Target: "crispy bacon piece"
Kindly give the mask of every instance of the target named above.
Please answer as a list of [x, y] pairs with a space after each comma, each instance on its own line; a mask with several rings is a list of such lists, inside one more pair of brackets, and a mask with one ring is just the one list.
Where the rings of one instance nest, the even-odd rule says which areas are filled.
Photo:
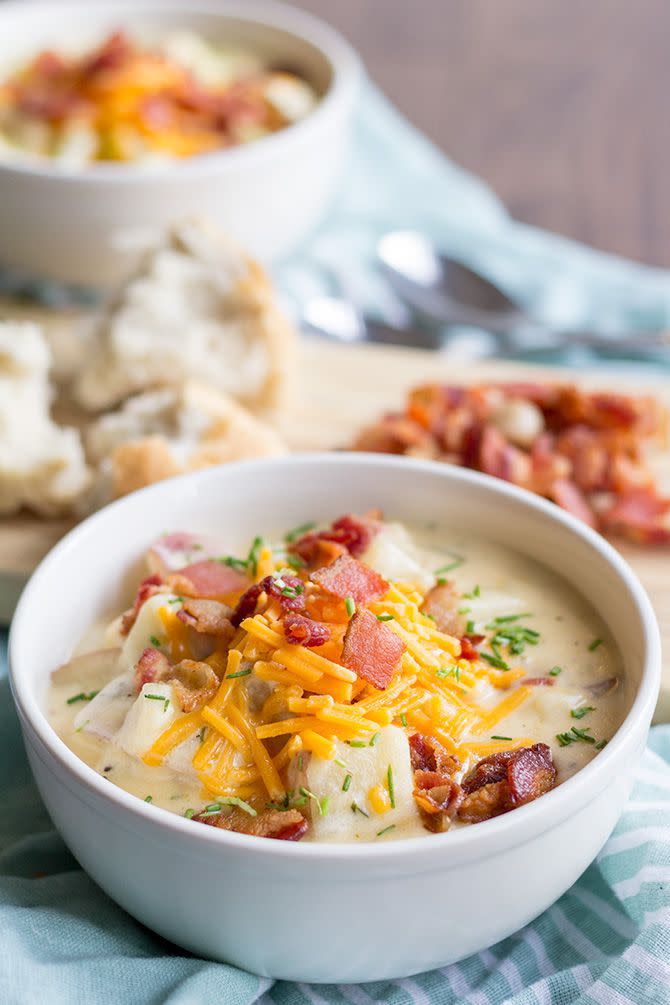
[[219, 813], [203, 813], [192, 816], [194, 821], [234, 832], [279, 840], [298, 841], [308, 832], [309, 824], [305, 817], [295, 809], [283, 810], [269, 810], [260, 813], [255, 817], [234, 806], [230, 811], [223, 811]]
[[182, 578], [189, 585], [185, 591], [182, 584], [182, 591], [193, 597], [217, 600], [240, 590], [248, 581], [241, 573], [220, 562], [213, 559], [205, 559], [176, 570], [176, 575]]
[[414, 797], [427, 829], [440, 832], [446, 830], [463, 800], [463, 794], [461, 788], [452, 776], [460, 766], [458, 759], [448, 754], [440, 744], [416, 732], [409, 739], [411, 763], [414, 771]]
[[516, 446], [510, 443], [496, 427], [491, 425], [483, 426], [479, 447], [478, 463], [474, 465], [482, 472], [521, 486], [526, 486], [530, 481], [532, 465], [528, 455]]
[[147, 683], [151, 683], [162, 678], [162, 674], [170, 670], [170, 664], [166, 655], [161, 651], [154, 647], [147, 647], [143, 651], [134, 669], [134, 676], [135, 690], [139, 693], [143, 685]]
[[547, 676], [536, 677], [526, 678], [521, 681], [521, 684], [528, 686], [553, 686], [555, 683], [555, 679]]
[[464, 823], [477, 823], [501, 814], [513, 808], [508, 801], [509, 790], [505, 780], [487, 784], [477, 789], [472, 793], [465, 796], [458, 810], [458, 816]]
[[156, 573], [145, 578], [139, 585], [132, 608], [124, 613], [121, 619], [120, 634], [125, 636], [129, 633], [135, 622], [142, 606], [147, 599], [157, 593], [161, 592], [162, 578], [160, 574]]
[[240, 598], [230, 617], [233, 626], [238, 627], [245, 618], [253, 616], [256, 609], [257, 602], [262, 593], [277, 598], [284, 611], [300, 611], [305, 609], [305, 583], [297, 577], [290, 574], [284, 574], [280, 577], [270, 576], [264, 577], [260, 582], [250, 586]]
[[361, 606], [381, 597], [389, 590], [389, 584], [375, 570], [346, 554], [341, 556], [329, 566], [317, 570], [311, 573], [310, 578], [327, 592], [342, 599], [352, 598], [357, 606]]
[[341, 545], [355, 558], [360, 557], [368, 547], [374, 537], [380, 530], [379, 522], [369, 517], [358, 517], [352, 514], [346, 514], [333, 522], [331, 530], [322, 532], [320, 535], [323, 540], [334, 542]]
[[442, 584], [437, 584], [427, 592], [421, 609], [423, 613], [431, 617], [435, 622], [436, 626], [441, 632], [458, 637], [465, 633], [466, 620], [463, 615], [458, 614], [458, 608], [462, 599], [454, 584], [450, 582]]
[[670, 498], [660, 498], [653, 489], [635, 489], [624, 494], [610, 507], [601, 514], [601, 519], [606, 529], [623, 535], [636, 543], [647, 544], [670, 544], [670, 523], [667, 518], [670, 508]]
[[539, 743], [532, 746], [514, 751], [499, 752], [481, 760], [466, 776], [461, 783], [465, 796], [458, 810], [459, 817], [466, 822], [478, 822], [508, 811], [533, 800], [553, 788], [556, 781], [556, 770], [553, 764], [550, 748], [545, 744]]
[[479, 651], [476, 647], [484, 641], [485, 636], [478, 634], [467, 634], [459, 637], [459, 641], [461, 646], [461, 650], [460, 654], [461, 658], [472, 661], [479, 658]]
[[434, 832], [442, 832], [448, 829], [452, 820], [457, 814], [464, 799], [464, 795], [460, 785], [450, 776], [434, 772], [416, 771], [414, 777], [415, 782], [414, 797], [416, 803], [422, 814], [424, 825], [428, 829]]
[[168, 666], [162, 670], [157, 678], [174, 686], [183, 711], [188, 713], [200, 708], [210, 700], [217, 692], [220, 682], [212, 667], [207, 663], [185, 659], [174, 666]]
[[339, 557], [348, 553], [355, 558], [363, 554], [380, 528], [378, 515], [374, 513], [361, 517], [351, 514], [346, 514], [334, 521], [329, 530], [307, 533], [290, 545], [289, 550], [302, 558], [312, 570], [332, 563]]
[[235, 633], [235, 629], [230, 619], [232, 612], [231, 608], [217, 601], [188, 598], [185, 598], [182, 607], [177, 613], [177, 618], [194, 629], [198, 633], [214, 636], [224, 644], [230, 641]]
[[260, 583], [256, 583], [247, 589], [240, 598], [230, 617], [231, 623], [237, 628], [245, 619], [254, 615], [257, 603], [259, 598], [264, 591]]
[[[360, 434], [353, 448], [433, 457], [479, 470], [534, 491], [556, 502], [592, 527], [646, 544], [670, 544], [670, 499], [661, 498], [643, 451], [647, 444], [667, 437], [667, 414], [655, 397], [585, 391], [574, 385], [521, 383], [461, 387], [427, 385], [411, 390], [404, 413], [391, 413]], [[522, 405], [532, 406], [538, 414], [537, 429], [529, 434], [520, 428]], [[501, 414], [508, 417], [501, 425]]]
[[398, 454], [425, 455], [431, 456], [436, 451], [430, 433], [414, 420], [403, 415], [387, 414], [380, 424], [363, 430], [359, 435], [353, 448], [358, 451]]
[[374, 615], [365, 610], [358, 610], [350, 620], [344, 638], [341, 663], [380, 690], [384, 690], [390, 682], [400, 659], [406, 649], [404, 641], [385, 624], [378, 621]]
[[582, 492], [575, 483], [567, 479], [563, 479], [553, 483], [549, 493], [550, 497], [563, 508], [588, 525], [595, 528], [597, 524], [595, 513]]
[[554, 766], [550, 748], [545, 744], [539, 743], [529, 747], [520, 749], [508, 764], [507, 778], [513, 805], [518, 806], [534, 800], [552, 788], [556, 781], [556, 770]]
[[430, 740], [420, 733], [414, 733], [409, 738], [411, 763], [413, 771], [435, 772], [451, 775], [455, 773], [460, 766], [459, 760], [453, 755], [448, 754], [444, 747], [435, 740]]
[[299, 556], [306, 564], [309, 569], [316, 569], [330, 564], [342, 555], [347, 554], [344, 546], [335, 542], [323, 539], [319, 534], [311, 532], [290, 545], [289, 551]]
[[282, 618], [287, 642], [291, 644], [315, 647], [322, 645], [330, 639], [331, 632], [329, 627], [324, 623], [312, 620], [299, 613], [290, 611]]

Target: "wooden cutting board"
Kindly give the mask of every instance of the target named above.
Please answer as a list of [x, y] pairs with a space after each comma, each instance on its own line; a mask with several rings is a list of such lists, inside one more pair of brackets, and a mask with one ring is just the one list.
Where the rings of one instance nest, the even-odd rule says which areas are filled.
[[[498, 361], [473, 364], [452, 361], [447, 357], [420, 350], [375, 346], [341, 346], [314, 339], [304, 340], [298, 384], [292, 405], [280, 426], [291, 449], [298, 451], [340, 448], [347, 445], [359, 428], [386, 410], [398, 409], [408, 389], [417, 383], [434, 380], [461, 382], [531, 378], [557, 379], [557, 370]], [[40, 559], [72, 525], [72, 521], [45, 521], [26, 516], [0, 521], [0, 621], [8, 621], [23, 583]], [[658, 713], [665, 720], [670, 722], [670, 551], [662, 548], [645, 548], [616, 543], [620, 550], [633, 567], [650, 595], [660, 624], [665, 653], [665, 683]], [[621, 378], [604, 377], [595, 372], [579, 374], [585, 384], [631, 391], [640, 390], [640, 386]], [[670, 408], [670, 382], [659, 380], [643, 386], [646, 393], [653, 389]], [[670, 452], [657, 457], [659, 476], [670, 487]], [[33, 310], [21, 312], [26, 316], [36, 316]]]

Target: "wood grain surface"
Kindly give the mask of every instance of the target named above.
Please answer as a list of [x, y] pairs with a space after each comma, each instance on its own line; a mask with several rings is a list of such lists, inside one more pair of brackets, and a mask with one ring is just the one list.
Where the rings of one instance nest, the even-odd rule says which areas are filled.
[[336, 25], [362, 53], [372, 77], [404, 113], [458, 163], [487, 180], [516, 217], [622, 255], [653, 264], [670, 266], [667, 221], [670, 217], [670, 119], [666, 111], [666, 96], [670, 87], [670, 60], [666, 57], [670, 32], [670, 4], [665, 0], [505, 0], [501, 3], [485, 0], [357, 0], [298, 0], [298, 4]]

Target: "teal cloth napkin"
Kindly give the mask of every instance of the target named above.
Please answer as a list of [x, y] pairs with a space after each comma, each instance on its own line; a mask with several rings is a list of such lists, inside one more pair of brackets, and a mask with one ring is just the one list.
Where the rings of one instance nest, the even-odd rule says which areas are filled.
[[[578, 882], [553, 908], [516, 935], [461, 963], [410, 979], [350, 987], [272, 983], [228, 966], [192, 958], [146, 930], [110, 901], [81, 870], [53, 829], [30, 776], [6, 679], [0, 683], [0, 1003], [85, 1003], [197, 1005], [201, 1003], [300, 1005], [375, 1005], [461, 1005], [532, 1005], [663, 1005], [670, 1002], [670, 727], [654, 728], [629, 804], [611, 840]], [[311, 293], [343, 292], [364, 308], [393, 321], [397, 305], [372, 263], [376, 239], [389, 227], [417, 227], [435, 236], [444, 247], [481, 266], [538, 315], [553, 323], [649, 328], [670, 323], [670, 280], [667, 274], [596, 253], [565, 240], [512, 222], [488, 188], [449, 162], [368, 85], [359, 104], [353, 154], [342, 190], [330, 215], [304, 248], [277, 270], [286, 299], [297, 309]], [[40, 296], [58, 298], [62, 293], [42, 287]], [[0, 662], [3, 666], [4, 638], [0, 634]], [[583, 355], [572, 355], [568, 362], [583, 363]], [[15, 281], [5, 275], [5, 289]]]

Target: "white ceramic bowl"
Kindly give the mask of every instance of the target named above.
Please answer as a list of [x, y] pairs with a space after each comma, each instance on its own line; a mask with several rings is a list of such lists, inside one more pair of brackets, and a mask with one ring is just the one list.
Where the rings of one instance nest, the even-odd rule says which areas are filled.
[[[73, 530], [45, 559], [25, 589], [13, 622], [10, 644], [11, 677], [32, 770], [52, 818], [80, 863], [111, 897], [156, 932], [197, 954], [231, 962], [256, 973], [277, 978], [333, 982], [387, 979], [444, 965], [487, 947], [525, 925], [558, 898], [588, 866], [614, 827], [628, 793], [631, 776], [642, 753], [659, 686], [661, 643], [650, 603], [629, 567], [603, 539], [553, 505], [492, 478], [437, 463], [363, 454], [333, 454], [244, 462], [164, 482], [114, 503]], [[231, 549], [258, 533], [379, 506], [392, 518], [463, 527], [514, 546], [571, 580], [603, 617], [621, 651], [631, 695], [629, 715], [606, 748], [582, 771], [539, 800], [498, 818], [453, 832], [373, 845], [323, 845], [265, 840], [204, 827], [145, 803], [115, 787], [79, 760], [55, 734], [42, 712], [50, 672], [69, 657], [73, 645], [92, 622], [119, 609], [121, 583], [158, 531], [166, 527], [229, 533]]]
[[47, 161], [0, 161], [0, 263], [62, 281], [103, 286], [120, 280], [132, 267], [140, 252], [176, 220], [195, 215], [211, 218], [262, 259], [272, 260], [291, 250], [317, 222], [335, 190], [347, 150], [351, 115], [360, 72], [357, 55], [333, 29], [306, 13], [272, 0], [117, 0], [113, 3], [54, 2], [48, 3], [0, 3], [0, 78], [44, 47], [94, 44], [115, 27], [128, 27], [150, 40], [178, 28], [188, 28], [209, 38], [250, 46], [276, 63], [300, 68], [323, 96], [315, 110], [301, 122], [249, 145], [168, 163], [151, 169], [130, 164], [99, 164], [68, 172]]

